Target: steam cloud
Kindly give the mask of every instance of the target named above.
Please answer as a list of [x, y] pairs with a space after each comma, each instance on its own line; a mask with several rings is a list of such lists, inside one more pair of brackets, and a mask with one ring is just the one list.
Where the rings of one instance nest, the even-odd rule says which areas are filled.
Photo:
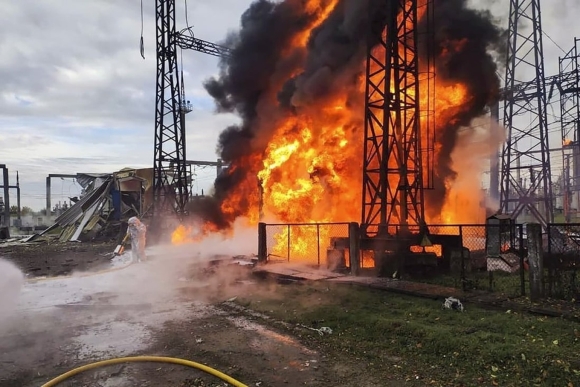
[[10, 262], [0, 258], [0, 324], [3, 318], [9, 317], [16, 307], [21, 290], [24, 284], [24, 276], [20, 269]]
[[[252, 208], [257, 208], [258, 186], [256, 175], [261, 164], [260, 160], [279, 120], [296, 113], [296, 109], [329, 97], [339, 91], [350, 90], [346, 107], [359, 108], [365, 96], [352, 91], [363, 74], [369, 25], [377, 26], [376, 20], [369, 20], [379, 8], [385, 6], [385, 0], [340, 0], [333, 12], [310, 35], [306, 49], [293, 48], [293, 39], [320, 15], [320, 8], [304, 6], [304, 0], [287, 0], [280, 2], [256, 0], [242, 16], [240, 31], [227, 37], [225, 44], [233, 48], [231, 57], [222, 59], [219, 77], [207, 81], [205, 85], [207, 91], [215, 100], [218, 112], [235, 112], [243, 122], [225, 129], [219, 137], [218, 152], [230, 168], [215, 181], [214, 195], [195, 202], [190, 210], [221, 228], [228, 228], [237, 217], [245, 215]], [[466, 86], [472, 99], [451, 114], [452, 118], [443, 129], [437, 139], [441, 149], [435, 164], [435, 189], [425, 193], [430, 210], [436, 212], [442, 208], [446, 194], [446, 181], [455, 177], [451, 155], [457, 143], [459, 129], [469, 125], [473, 119], [484, 114], [486, 105], [498, 97], [499, 82], [494, 61], [488, 50], [499, 50], [502, 31], [495, 24], [490, 14], [467, 8], [467, 0], [435, 0], [435, 64], [437, 77], [451, 83], [460, 82]], [[223, 211], [220, 204], [233, 192], [241, 198], [234, 209]], [[362, 109], [357, 134], [363, 142]], [[361, 178], [354, 175], [352, 181], [357, 181]]]

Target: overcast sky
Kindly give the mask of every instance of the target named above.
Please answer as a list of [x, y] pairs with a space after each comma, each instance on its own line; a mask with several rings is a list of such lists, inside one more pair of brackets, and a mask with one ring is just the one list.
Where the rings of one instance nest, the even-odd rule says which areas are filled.
[[[45, 176], [50, 173], [109, 172], [126, 167], [152, 167], [154, 123], [155, 71], [154, 0], [144, 0], [144, 24], [145, 60], [141, 58], [139, 51], [141, 24], [139, 1], [99, 0], [0, 0], [0, 79], [2, 83], [0, 113], [0, 163], [8, 164], [12, 185], [19, 170], [22, 190], [22, 204], [39, 210], [45, 206]], [[217, 72], [217, 59], [197, 52], [183, 52], [186, 96], [194, 104], [194, 111], [187, 115], [187, 159], [216, 160], [215, 145], [219, 132], [237, 118], [213, 114], [213, 103], [202, 87], [202, 81]], [[189, 21], [199, 39], [220, 42], [229, 30], [237, 28], [240, 16], [252, 0], [188, 0]], [[556, 45], [566, 50], [572, 47], [574, 36], [580, 36], [577, 0], [560, 0], [557, 7], [543, 7], [543, 29], [557, 44], [545, 37], [546, 74], [557, 73], [557, 58], [563, 53]], [[57, 202], [77, 193], [79, 188], [70, 180], [54, 180], [52, 202]], [[205, 169], [198, 172], [198, 189], [210, 188], [216, 170]], [[493, 13], [507, 21], [508, 0], [494, 0]], [[185, 27], [184, 0], [177, 0], [178, 26]], [[16, 204], [15, 195], [11, 195], [11, 204]]]

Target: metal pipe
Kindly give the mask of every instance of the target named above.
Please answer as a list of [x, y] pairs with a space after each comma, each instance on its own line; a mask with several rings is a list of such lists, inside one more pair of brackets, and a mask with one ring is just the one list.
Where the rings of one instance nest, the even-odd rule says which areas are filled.
[[51, 214], [51, 178], [52, 177], [48, 176], [46, 178], [46, 216], [50, 216]]
[[[20, 188], [21, 187], [12, 185], [12, 186], [7, 187], [10, 189], [16, 189], [17, 193], [17, 219], [20, 220], [21, 220], [21, 213], [20, 194]], [[4, 185], [0, 185], [0, 189], [4, 189]]]
[[19, 221], [19, 226], [21, 226], [21, 194], [19, 180], [19, 172], [17, 171], [16, 179], [17, 181], [16, 185], [17, 195], [17, 218]]
[[9, 188], [9, 173], [8, 169], [5, 164], [0, 164], [0, 167], [3, 171], [3, 177], [4, 207], [5, 205], [4, 212], [4, 225], [9, 228], [10, 226], [10, 211]]

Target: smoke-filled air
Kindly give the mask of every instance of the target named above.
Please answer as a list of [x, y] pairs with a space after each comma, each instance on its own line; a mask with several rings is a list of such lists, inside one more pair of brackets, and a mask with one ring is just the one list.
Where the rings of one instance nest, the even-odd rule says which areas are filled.
[[[224, 44], [233, 49], [230, 57], [221, 60], [219, 76], [206, 81], [205, 88], [215, 101], [218, 112], [236, 113], [242, 122], [224, 129], [219, 138], [218, 154], [230, 167], [216, 180], [213, 195], [194, 202], [190, 211], [198, 215], [201, 233], [231, 229], [236, 220], [242, 218], [251, 225], [256, 224], [261, 212], [267, 221], [306, 223], [316, 222], [360, 221], [361, 205], [364, 128], [365, 73], [368, 35], [375, 9], [385, 3], [381, 0], [287, 0], [279, 2], [258, 0], [242, 15], [240, 30], [228, 36]], [[484, 198], [480, 188], [483, 159], [489, 156], [489, 145], [482, 156], [482, 145], [504, 140], [501, 128], [487, 126], [484, 132], [471, 122], [486, 113], [486, 106], [497, 99], [500, 84], [491, 52], [501, 50], [502, 33], [490, 14], [469, 8], [466, 0], [435, 0], [434, 23], [436, 29], [433, 44], [434, 59], [431, 71], [435, 73], [435, 122], [434, 189], [425, 191], [426, 220], [431, 223], [482, 222], [485, 216]], [[260, 209], [260, 190], [263, 190], [263, 203]], [[463, 203], [460, 211], [456, 211], [456, 203]], [[465, 165], [470, 165], [474, 168], [466, 171]], [[470, 161], [470, 157], [477, 157], [477, 162]]]

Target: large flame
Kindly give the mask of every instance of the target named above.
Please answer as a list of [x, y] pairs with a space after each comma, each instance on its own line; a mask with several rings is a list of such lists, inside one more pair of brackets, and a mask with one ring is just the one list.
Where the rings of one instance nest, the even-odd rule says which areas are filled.
[[[257, 224], [261, 212], [267, 221], [287, 223], [342, 222], [359, 221], [361, 213], [364, 107], [365, 80], [361, 75], [356, 90], [343, 89], [328, 98], [297, 106], [293, 113], [264, 119], [275, 128], [263, 154], [257, 153], [241, 161], [249, 172], [242, 184], [222, 202], [221, 209], [224, 213], [233, 213], [243, 204], [250, 224]], [[274, 247], [270, 254], [312, 261], [312, 249], [327, 249], [331, 237], [345, 237], [345, 229], [306, 227], [281, 227], [274, 235]], [[442, 213], [426, 218], [429, 223], [448, 224], [460, 221], [474, 223], [483, 222], [485, 214], [479, 203], [479, 186], [465, 185], [456, 187], [451, 180], [447, 185], [448, 193]], [[420, 98], [420, 107], [434, 106], [435, 139], [445, 125], [453, 120], [470, 98], [467, 87], [461, 83], [449, 84], [440, 78], [436, 78], [435, 96], [422, 91]], [[311, 31], [325, 20], [337, 4], [339, 0], [306, 0], [304, 11], [318, 16], [297, 35], [288, 50], [305, 51]], [[276, 105], [276, 95], [286, 80], [272, 80], [270, 93], [261, 103]], [[187, 230], [179, 227], [174, 234], [174, 243], [186, 241]], [[447, 50], [461, 50], [467, 41], [449, 42]], [[357, 103], [352, 103], [353, 92], [360, 96]], [[440, 149], [435, 142], [434, 150], [435, 160]], [[233, 173], [237, 166], [233, 165], [228, 173]], [[362, 75], [365, 64], [360, 63]], [[434, 140], [423, 138], [423, 142]], [[475, 210], [466, 211], [468, 207]], [[428, 125], [422, 120], [422, 125]]]

